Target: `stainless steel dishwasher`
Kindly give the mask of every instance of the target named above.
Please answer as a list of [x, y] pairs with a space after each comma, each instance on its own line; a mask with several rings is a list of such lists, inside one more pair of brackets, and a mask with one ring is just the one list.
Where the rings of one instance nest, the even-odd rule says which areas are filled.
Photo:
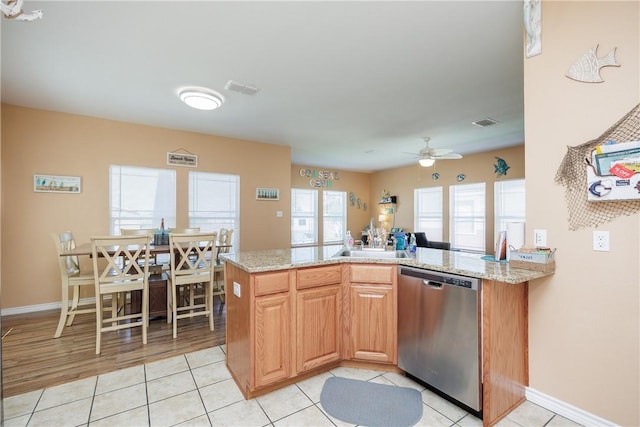
[[468, 407], [479, 413], [482, 408], [480, 346], [480, 297], [481, 283], [480, 279], [434, 271], [400, 266], [398, 281], [398, 366], [406, 372]]

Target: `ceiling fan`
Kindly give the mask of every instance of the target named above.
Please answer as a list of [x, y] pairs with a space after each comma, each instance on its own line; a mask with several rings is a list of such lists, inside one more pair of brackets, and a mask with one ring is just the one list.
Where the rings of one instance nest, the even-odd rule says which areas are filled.
[[426, 147], [420, 150], [418, 154], [419, 160], [419, 164], [424, 167], [428, 167], [434, 164], [435, 160], [442, 159], [461, 159], [462, 155], [454, 152], [450, 149], [443, 149], [431, 148], [429, 145], [430, 137], [423, 137]]

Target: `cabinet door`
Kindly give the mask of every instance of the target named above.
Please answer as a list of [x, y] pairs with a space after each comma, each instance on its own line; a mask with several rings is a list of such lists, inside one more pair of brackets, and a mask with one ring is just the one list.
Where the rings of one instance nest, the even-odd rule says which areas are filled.
[[297, 303], [296, 307], [297, 313], [296, 333], [297, 353], [297, 372], [299, 373], [331, 362], [340, 360], [341, 354], [340, 350], [341, 334], [341, 288], [339, 284], [308, 289], [297, 292]]
[[350, 285], [350, 324], [351, 328], [350, 345], [350, 358], [378, 362], [397, 363], [396, 332], [396, 323], [394, 294], [392, 286], [372, 285]]
[[255, 298], [255, 386], [259, 387], [273, 383], [290, 377], [290, 364], [291, 338], [290, 329], [291, 325], [290, 312], [290, 302], [289, 293]]

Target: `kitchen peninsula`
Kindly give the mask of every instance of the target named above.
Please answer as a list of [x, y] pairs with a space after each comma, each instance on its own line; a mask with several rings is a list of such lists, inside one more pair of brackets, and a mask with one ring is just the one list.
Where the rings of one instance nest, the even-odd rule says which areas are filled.
[[338, 366], [343, 365], [398, 371], [397, 312], [403, 308], [397, 306], [398, 266], [408, 266], [483, 279], [480, 317], [483, 424], [492, 425], [523, 401], [528, 378], [527, 282], [553, 273], [513, 268], [506, 264], [482, 260], [479, 255], [434, 249], [419, 248], [414, 258], [359, 258], [334, 256], [340, 249], [340, 245], [269, 250], [222, 255], [225, 261], [227, 365], [244, 396], [250, 398]]

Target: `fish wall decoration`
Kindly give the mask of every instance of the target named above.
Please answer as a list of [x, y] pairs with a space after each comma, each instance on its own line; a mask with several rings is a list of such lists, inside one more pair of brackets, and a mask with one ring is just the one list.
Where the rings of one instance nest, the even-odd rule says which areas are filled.
[[613, 50], [601, 58], [597, 57], [598, 44], [595, 47], [588, 50], [570, 67], [566, 74], [567, 77], [577, 81], [589, 83], [598, 83], [604, 81], [600, 75], [600, 69], [607, 66], [613, 66], [618, 67], [621, 65], [616, 62], [615, 55], [616, 48], [614, 46]]
[[497, 157], [494, 158], [498, 160], [496, 164], [494, 164], [494, 171], [498, 176], [505, 175], [507, 174], [507, 170], [510, 168], [504, 159]]

